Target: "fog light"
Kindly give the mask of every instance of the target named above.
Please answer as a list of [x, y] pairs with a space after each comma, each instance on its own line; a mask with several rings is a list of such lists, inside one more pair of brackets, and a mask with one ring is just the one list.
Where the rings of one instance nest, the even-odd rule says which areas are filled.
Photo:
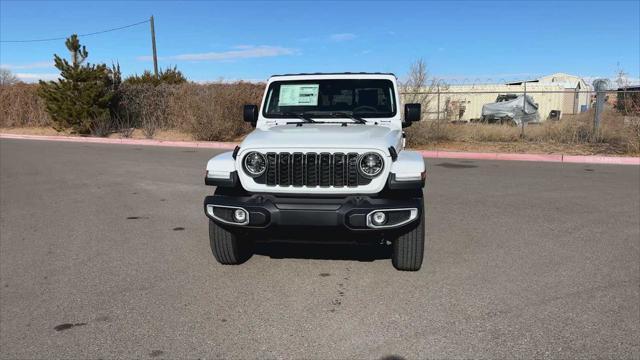
[[242, 223], [246, 221], [247, 217], [246, 211], [242, 209], [236, 209], [234, 212], [233, 216], [235, 221], [239, 223]]
[[379, 211], [372, 214], [372, 221], [374, 225], [378, 226], [383, 225], [386, 221], [386, 216], [384, 212]]

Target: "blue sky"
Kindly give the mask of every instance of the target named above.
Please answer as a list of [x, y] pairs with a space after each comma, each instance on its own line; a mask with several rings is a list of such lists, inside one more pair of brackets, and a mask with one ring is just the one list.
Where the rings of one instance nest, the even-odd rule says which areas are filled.
[[[634, 79], [640, 78], [640, 1], [492, 2], [393, 2], [389, 1], [363, 2], [216, 2], [194, 1], [118, 2], [108, 1], [48, 2], [2, 1], [0, 5], [0, 41], [66, 36], [72, 33], [87, 33], [138, 22], [154, 14], [160, 67], [176, 65], [193, 81], [204, 81], [245, 79], [262, 80], [272, 74], [295, 72], [372, 71], [393, 72], [402, 77], [416, 58], [424, 59], [433, 75], [452, 81], [510, 80], [534, 77], [556, 72], [565, 72], [586, 77], [613, 77], [619, 65]], [[119, 31], [81, 38], [81, 42], [89, 48], [89, 62], [119, 62], [124, 74], [138, 73], [152, 68], [149, 25], [145, 24]], [[55, 76], [56, 69], [52, 67], [52, 53], [67, 54], [62, 41], [29, 43], [0, 43], [0, 63], [26, 80]]]

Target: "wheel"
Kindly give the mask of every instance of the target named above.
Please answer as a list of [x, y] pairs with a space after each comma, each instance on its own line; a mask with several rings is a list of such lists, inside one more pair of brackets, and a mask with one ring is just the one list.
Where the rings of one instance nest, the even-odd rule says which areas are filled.
[[413, 224], [413, 227], [400, 234], [393, 240], [392, 264], [397, 270], [408, 271], [418, 271], [421, 267], [423, 261], [425, 237], [425, 223], [424, 216], [422, 213], [418, 221], [419, 222]]
[[209, 232], [210, 244], [213, 255], [220, 264], [229, 265], [235, 265], [243, 263], [251, 257], [252, 253], [252, 244], [249, 239], [243, 238], [227, 230], [216, 223], [212, 220], [209, 220]]

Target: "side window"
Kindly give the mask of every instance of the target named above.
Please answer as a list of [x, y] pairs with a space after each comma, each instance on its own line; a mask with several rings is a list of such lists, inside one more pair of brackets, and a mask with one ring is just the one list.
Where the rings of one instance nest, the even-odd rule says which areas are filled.
[[266, 103], [265, 101], [266, 106], [266, 110], [267, 112], [271, 112], [275, 110], [274, 108], [277, 103], [277, 101], [272, 101], [272, 97], [274, 92], [274, 88], [270, 89], [268, 95], [267, 93]]

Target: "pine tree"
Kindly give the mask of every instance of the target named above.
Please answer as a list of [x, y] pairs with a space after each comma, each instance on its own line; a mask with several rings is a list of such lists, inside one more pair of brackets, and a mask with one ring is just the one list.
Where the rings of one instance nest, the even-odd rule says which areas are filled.
[[114, 98], [115, 88], [120, 77], [119, 65], [116, 73], [116, 68], [112, 71], [104, 64], [92, 64], [85, 62], [88, 56], [87, 48], [81, 45], [77, 35], [74, 34], [66, 40], [65, 44], [71, 55], [71, 63], [54, 53], [55, 67], [61, 72], [58, 81], [40, 82], [38, 93], [45, 101], [46, 109], [54, 122], [56, 130], [70, 129], [74, 132], [85, 134], [90, 132], [94, 120], [108, 116]]

